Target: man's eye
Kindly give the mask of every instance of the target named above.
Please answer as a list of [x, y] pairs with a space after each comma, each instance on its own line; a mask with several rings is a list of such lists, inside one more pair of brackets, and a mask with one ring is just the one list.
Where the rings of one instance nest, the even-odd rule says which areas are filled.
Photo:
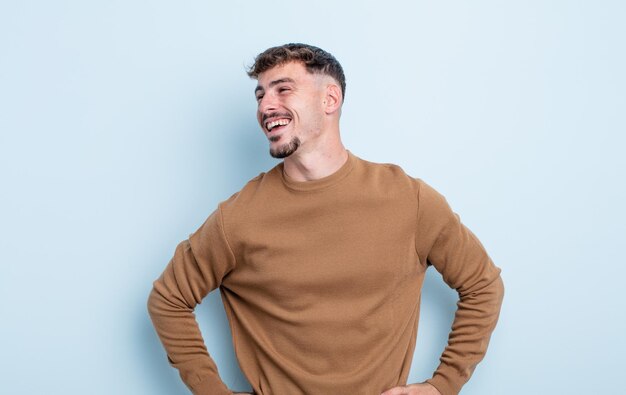
[[286, 87], [281, 87], [283, 88], [279, 88], [279, 92], [282, 93], [290, 90], [290, 89]]
[[263, 97], [263, 95], [260, 95], [256, 97], [257, 102], [259, 102]]

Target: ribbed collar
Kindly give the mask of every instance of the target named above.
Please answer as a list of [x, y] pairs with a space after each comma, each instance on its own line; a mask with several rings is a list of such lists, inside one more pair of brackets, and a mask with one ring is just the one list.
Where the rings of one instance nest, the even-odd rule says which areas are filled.
[[345, 178], [351, 171], [357, 158], [347, 149], [348, 157], [345, 163], [335, 172], [325, 177], [319, 179], [307, 181], [297, 181], [287, 175], [284, 171], [284, 164], [282, 161], [277, 167], [277, 169], [285, 186], [290, 189], [304, 192], [320, 190], [335, 184]]

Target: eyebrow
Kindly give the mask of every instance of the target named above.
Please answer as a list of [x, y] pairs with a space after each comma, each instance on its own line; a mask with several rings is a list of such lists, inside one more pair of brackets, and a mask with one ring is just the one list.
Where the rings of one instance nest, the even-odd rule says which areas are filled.
[[[281, 78], [270, 82], [269, 85], [269, 87], [275, 86], [275, 85], [283, 83], [295, 83], [295, 80], [291, 79], [292, 78], [284, 77], [286, 78]], [[258, 85], [257, 86], [255, 89], [255, 95], [258, 91], [262, 91], [265, 89]]]

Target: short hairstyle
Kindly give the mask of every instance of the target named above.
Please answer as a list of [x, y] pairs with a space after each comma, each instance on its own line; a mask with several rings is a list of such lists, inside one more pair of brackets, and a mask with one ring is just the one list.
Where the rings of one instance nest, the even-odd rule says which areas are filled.
[[309, 73], [315, 73], [324, 74], [332, 77], [339, 83], [342, 93], [342, 102], [345, 97], [346, 82], [343, 68], [333, 55], [315, 46], [299, 43], [291, 43], [270, 48], [256, 56], [254, 63], [247, 71], [248, 76], [255, 79], [262, 73], [277, 66], [294, 61], [303, 63]]

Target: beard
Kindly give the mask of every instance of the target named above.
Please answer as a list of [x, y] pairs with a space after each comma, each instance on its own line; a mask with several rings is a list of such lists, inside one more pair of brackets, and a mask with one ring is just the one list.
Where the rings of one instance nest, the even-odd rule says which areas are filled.
[[298, 148], [300, 146], [301, 142], [297, 136], [294, 136], [289, 142], [278, 147], [274, 149], [270, 148], [270, 155], [275, 158], [280, 159], [285, 158], [289, 156], [295, 152]]

